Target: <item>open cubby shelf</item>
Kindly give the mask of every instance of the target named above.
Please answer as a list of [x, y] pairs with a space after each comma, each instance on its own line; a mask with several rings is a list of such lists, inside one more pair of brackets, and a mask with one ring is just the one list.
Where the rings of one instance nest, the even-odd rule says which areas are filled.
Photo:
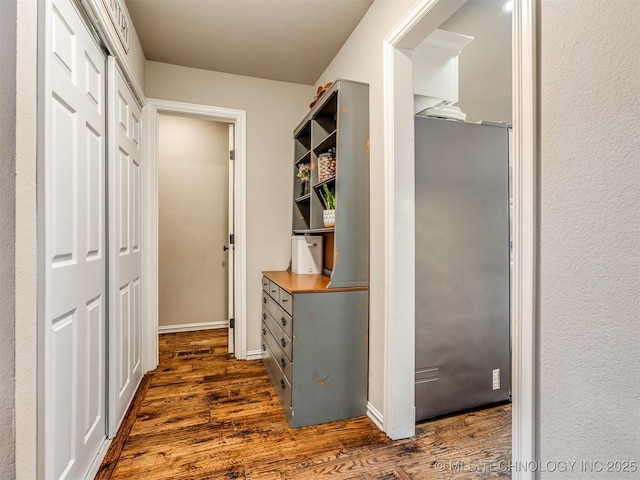
[[305, 164], [310, 164], [311, 162], [311, 151], [308, 151], [301, 156], [295, 163], [296, 165]]
[[[311, 110], [294, 131], [294, 163], [293, 234], [331, 235], [329, 247], [324, 250], [323, 271], [328, 272], [331, 279], [329, 287], [368, 286], [369, 238], [369, 110], [368, 85], [344, 80], [337, 80]], [[320, 194], [325, 184], [336, 195], [336, 223], [334, 227], [324, 227], [323, 218], [324, 205]], [[335, 156], [336, 166], [340, 169], [330, 178], [319, 182], [318, 157], [331, 149]], [[309, 163], [311, 167], [311, 193], [300, 196], [300, 184], [297, 177], [298, 165]], [[336, 261], [340, 251], [340, 262]]]

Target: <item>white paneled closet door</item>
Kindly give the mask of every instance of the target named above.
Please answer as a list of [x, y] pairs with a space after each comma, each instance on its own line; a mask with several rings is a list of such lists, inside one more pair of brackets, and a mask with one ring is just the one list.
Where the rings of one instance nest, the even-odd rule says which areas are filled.
[[109, 250], [110, 254], [109, 271], [109, 390], [109, 436], [114, 437], [143, 376], [141, 347], [142, 343], [141, 252], [141, 109], [125, 80], [113, 57], [108, 58], [109, 136]]
[[43, 366], [44, 372], [44, 478], [75, 479], [84, 478], [106, 439], [105, 393], [106, 321], [105, 181], [106, 123], [105, 92], [105, 57], [70, 0], [54, 0], [43, 3], [46, 14], [45, 110], [44, 187], [44, 340]]

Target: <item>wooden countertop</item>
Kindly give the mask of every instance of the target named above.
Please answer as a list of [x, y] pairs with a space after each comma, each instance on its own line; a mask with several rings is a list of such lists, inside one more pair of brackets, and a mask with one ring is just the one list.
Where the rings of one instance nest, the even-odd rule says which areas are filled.
[[287, 291], [292, 294], [301, 293], [332, 292], [367, 290], [369, 287], [347, 287], [331, 288], [328, 286], [330, 282], [330, 277], [318, 274], [297, 274], [290, 271], [263, 271], [263, 275]]

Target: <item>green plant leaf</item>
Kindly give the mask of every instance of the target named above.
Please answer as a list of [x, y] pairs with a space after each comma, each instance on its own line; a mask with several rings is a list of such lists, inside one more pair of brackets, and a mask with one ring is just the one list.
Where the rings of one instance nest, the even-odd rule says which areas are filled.
[[319, 192], [324, 204], [326, 210], [331, 210], [335, 209], [335, 194], [329, 188], [327, 184], [323, 184], [322, 191]]

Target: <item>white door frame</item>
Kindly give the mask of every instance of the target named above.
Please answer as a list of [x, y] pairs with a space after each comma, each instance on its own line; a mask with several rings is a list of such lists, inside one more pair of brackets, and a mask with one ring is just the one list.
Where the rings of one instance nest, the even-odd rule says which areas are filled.
[[[227, 262], [228, 268], [228, 285], [233, 285], [235, 278], [235, 259], [234, 255], [235, 245], [235, 237], [233, 243], [230, 238], [235, 235], [235, 169], [230, 167], [228, 173], [229, 204], [228, 205], [228, 232], [226, 246], [228, 252], [228, 258]], [[235, 326], [232, 322], [235, 322], [235, 293], [233, 288], [228, 288], [228, 296], [227, 300], [228, 306], [228, 353], [235, 355]], [[235, 129], [234, 124], [230, 123], [228, 127], [229, 133], [228, 147], [230, 160], [235, 162]]]
[[158, 114], [168, 114], [199, 118], [207, 120], [233, 124], [235, 131], [235, 159], [230, 167], [235, 169], [234, 204], [235, 232], [235, 249], [229, 253], [234, 255], [235, 271], [235, 279], [233, 287], [235, 291], [235, 356], [239, 359], [246, 359], [246, 192], [246, 111], [226, 108], [147, 98], [145, 109], [145, 121], [146, 135], [144, 152], [143, 199], [144, 234], [143, 239], [146, 250], [143, 256], [143, 273], [146, 279], [143, 300], [146, 327], [143, 338], [145, 361], [145, 372], [154, 369], [158, 364], [158, 197]]
[[[424, 38], [462, 5], [465, 0], [421, 0], [389, 34], [383, 44], [384, 79], [385, 201], [386, 242], [385, 265], [385, 377], [384, 430], [392, 438], [404, 438], [415, 434], [414, 379], [415, 324], [414, 233], [415, 194], [413, 190], [405, 187], [414, 183], [413, 66], [412, 51]], [[514, 255], [512, 297], [512, 392], [513, 399], [512, 457], [515, 464], [522, 464], [535, 459], [535, 325], [536, 303], [536, 45], [536, 0], [517, 0], [514, 5], [512, 42], [513, 48], [513, 149]], [[533, 472], [513, 470], [513, 479], [533, 478]]]

